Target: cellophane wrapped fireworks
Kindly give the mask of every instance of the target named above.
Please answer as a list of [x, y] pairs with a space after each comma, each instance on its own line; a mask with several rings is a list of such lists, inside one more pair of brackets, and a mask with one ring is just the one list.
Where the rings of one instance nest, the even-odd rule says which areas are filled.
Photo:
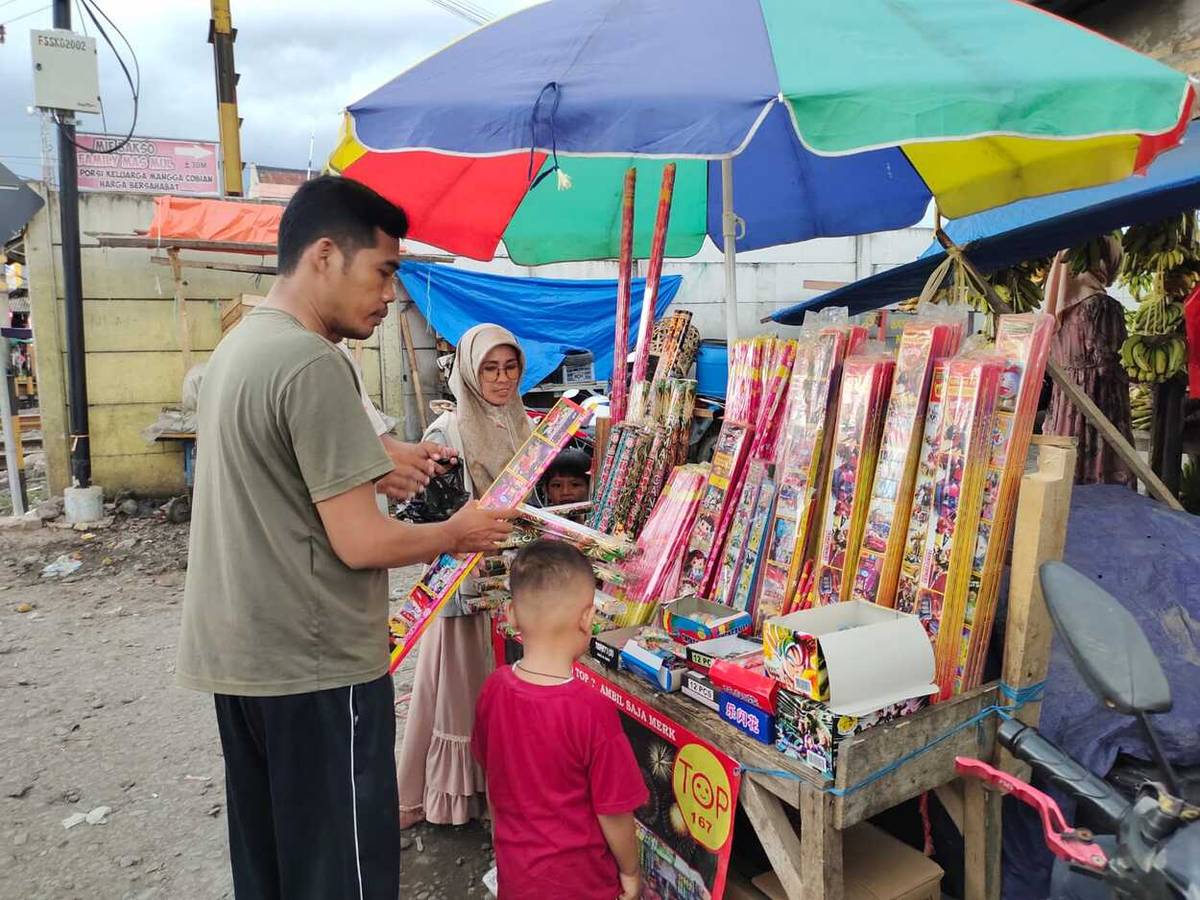
[[955, 693], [978, 686], [993, 626], [1001, 571], [1011, 537], [1016, 505], [1053, 333], [1055, 320], [1049, 315], [1035, 313], [1000, 316], [995, 351], [1004, 358], [991, 445], [991, 452], [983, 489], [982, 511], [964, 617], [963, 634], [955, 680]]
[[827, 328], [799, 339], [792, 372], [776, 459], [775, 484], [776, 490], [775, 507], [767, 531], [753, 607], [757, 632], [765, 619], [780, 614], [796, 586], [804, 557], [808, 550], [831, 428], [830, 424], [835, 415], [838, 379], [850, 336], [845, 329]]
[[673, 470], [637, 541], [637, 553], [623, 565], [627, 581], [622, 614], [614, 619], [614, 624], [620, 627], [646, 624], [660, 598], [677, 596], [684, 551], [691, 534], [702, 494], [708, 480], [709, 469], [707, 465], [683, 465]]
[[722, 562], [712, 596], [715, 601], [731, 606], [738, 576], [741, 572], [754, 510], [758, 499], [758, 492], [767, 475], [766, 465], [761, 461], [755, 460], [750, 463], [724, 546]]
[[734, 593], [730, 605], [753, 616], [753, 602], [762, 565], [762, 558], [775, 506], [776, 494], [775, 482], [768, 478], [763, 480], [758, 490], [758, 495], [752, 514], [751, 524], [746, 543], [746, 549], [734, 589]]
[[867, 354], [849, 357], [844, 361], [839, 405], [833, 439], [821, 543], [816, 560], [816, 603], [826, 605], [848, 599], [852, 581], [853, 563], [856, 558], [869, 503], [885, 413], [895, 365], [893, 356]]
[[721, 560], [720, 553], [732, 511], [734, 488], [740, 486], [742, 474], [749, 453], [752, 436], [749, 425], [726, 419], [718, 436], [708, 477], [684, 558], [684, 565], [681, 580], [682, 590], [694, 592], [699, 596], [708, 598]]
[[634, 543], [622, 537], [605, 534], [546, 510], [523, 504], [518, 509], [516, 524], [534, 530], [539, 536], [556, 539], [571, 544], [592, 560], [607, 563], [618, 562], [630, 556], [635, 548]]
[[877, 465], [849, 598], [892, 606], [902, 558], [920, 457], [922, 435], [934, 362], [956, 352], [962, 328], [949, 323], [927, 321], [911, 323], [905, 327], [898, 344], [896, 370], [887, 409]]
[[934, 642], [936, 672], [942, 698], [950, 695], [961, 642], [964, 612], [981, 512], [984, 480], [990, 455], [993, 420], [1003, 362], [999, 356], [968, 355], [948, 361], [935, 462], [937, 469], [933, 487], [933, 500], [917, 593], [917, 612]]

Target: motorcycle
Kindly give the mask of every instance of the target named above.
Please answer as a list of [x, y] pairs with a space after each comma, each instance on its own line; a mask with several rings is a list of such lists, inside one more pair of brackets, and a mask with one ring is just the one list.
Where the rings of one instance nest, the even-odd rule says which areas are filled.
[[1135, 619], [1115, 598], [1066, 564], [1048, 561], [1039, 572], [1045, 600], [1056, 631], [1088, 688], [1111, 709], [1139, 720], [1162, 780], [1144, 782], [1131, 803], [1113, 785], [1089, 772], [1031, 726], [1009, 717], [998, 727], [998, 743], [1086, 810], [1102, 836], [1087, 829], [1070, 827], [1054, 798], [1013, 776], [977, 759], [959, 758], [955, 762], [961, 775], [977, 778], [1033, 808], [1040, 816], [1047, 846], [1057, 859], [1050, 900], [1112, 897], [1121, 900], [1200, 900], [1200, 807], [1187, 802], [1149, 717], [1172, 709], [1171, 690], [1152, 647]]

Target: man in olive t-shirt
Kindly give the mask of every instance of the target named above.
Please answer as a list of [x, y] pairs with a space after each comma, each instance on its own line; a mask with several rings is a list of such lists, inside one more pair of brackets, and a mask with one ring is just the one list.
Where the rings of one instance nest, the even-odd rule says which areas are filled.
[[[177, 675], [181, 686], [213, 693], [225, 762], [231, 861], [237, 900], [396, 898], [399, 890], [399, 841], [392, 683], [387, 671], [387, 568], [430, 560], [439, 553], [489, 551], [509, 532], [508, 513], [486, 512], [473, 503], [438, 525], [409, 525], [384, 517], [375, 502], [375, 482], [396, 467], [364, 412], [354, 368], [335, 341], [368, 338], [394, 299], [399, 240], [408, 227], [403, 212], [364, 186], [336, 177], [321, 177], [302, 185], [285, 211], [279, 228], [278, 279], [264, 302], [221, 342], [208, 364], [199, 399], [197, 469]], [[414, 447], [432, 473], [435, 446]]]

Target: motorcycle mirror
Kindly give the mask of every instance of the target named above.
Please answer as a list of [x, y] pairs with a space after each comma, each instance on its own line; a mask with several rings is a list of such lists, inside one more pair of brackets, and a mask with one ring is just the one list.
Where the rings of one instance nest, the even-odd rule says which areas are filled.
[[1046, 562], [1040, 568], [1040, 579], [1048, 609], [1056, 630], [1088, 687], [1110, 707], [1126, 715], [1167, 712], [1172, 704], [1170, 688], [1155, 652], [1134, 617], [1113, 597], [1089, 579], [1062, 562]]

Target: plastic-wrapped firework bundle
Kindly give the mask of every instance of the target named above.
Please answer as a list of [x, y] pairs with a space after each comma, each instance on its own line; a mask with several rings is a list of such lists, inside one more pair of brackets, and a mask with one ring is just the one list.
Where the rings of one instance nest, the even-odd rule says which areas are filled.
[[688, 454], [696, 396], [696, 381], [692, 379], [672, 379], [670, 383], [671, 387], [666, 424], [675, 433], [668, 461], [669, 467], [685, 464]]
[[938, 440], [932, 507], [917, 594], [917, 612], [934, 642], [937, 681], [942, 689], [940, 697], [949, 697], [961, 642], [964, 612], [980, 518], [984, 480], [990, 454], [993, 419], [1003, 360], [996, 356], [969, 355], [948, 361]]
[[738, 576], [741, 572], [754, 510], [757, 504], [758, 494], [767, 474], [766, 466], [762, 461], [754, 460], [749, 463], [746, 477], [730, 525], [723, 551], [722, 561], [712, 596], [718, 602], [731, 605], [735, 593]]
[[922, 434], [934, 362], [956, 352], [960, 329], [948, 323], [916, 322], [905, 327], [899, 341], [895, 376], [885, 418], [878, 463], [849, 598], [892, 606], [900, 569], [919, 461]]
[[762, 481], [758, 491], [758, 495], [752, 514], [750, 530], [747, 536], [745, 552], [734, 590], [730, 605], [753, 616], [753, 604], [769, 527], [771, 522], [775, 506], [776, 494], [775, 482], [769, 478]]
[[632, 440], [628, 443], [628, 451], [617, 462], [612, 476], [613, 482], [610, 503], [611, 515], [602, 520], [603, 526], [597, 530], [612, 532], [621, 532], [629, 516], [630, 510], [636, 500], [642, 473], [645, 469], [653, 436], [651, 430], [643, 425], [634, 428]]
[[[668, 437], [668, 430], [663, 424], [648, 425], [647, 440], [640, 441], [630, 470], [629, 489], [618, 501], [618, 523], [615, 529], [618, 533], [636, 536], [647, 514], [649, 508], [657, 498], [655, 490], [655, 473], [660, 470], [659, 462], [663, 459]], [[644, 444], [645, 452], [641, 452]]]
[[626, 597], [628, 608], [624, 617], [617, 622], [624, 627], [648, 622], [658, 601], [665, 597], [674, 597], [678, 592], [684, 551], [692, 531], [701, 496], [708, 479], [709, 470], [707, 465], [684, 465], [673, 470], [637, 541], [638, 553], [624, 564], [628, 582]]
[[895, 363], [891, 355], [861, 355], [848, 357], [843, 366], [840, 397], [829, 470], [821, 544], [816, 559], [816, 602], [825, 605], [848, 599], [852, 582], [853, 564], [856, 559], [870, 497], [882, 429]]
[[1052, 316], [1037, 313], [1000, 316], [995, 351], [1006, 360], [1000, 383], [988, 468], [984, 483], [981, 517], [964, 617], [963, 635], [955, 681], [955, 693], [978, 686], [994, 621], [1000, 577], [1011, 536], [1019, 489], [1034, 423], [1055, 322]]
[[899, 611], [910, 614], [917, 614], [917, 593], [933, 506], [934, 488], [937, 476], [938, 444], [948, 365], [949, 359], [935, 362], [931, 375], [930, 389], [920, 447], [917, 474], [915, 479], [908, 523], [905, 529], [903, 549], [892, 606]]
[[602, 562], [618, 562], [630, 556], [635, 548], [633, 542], [618, 536], [609, 535], [542, 509], [522, 504], [518, 509], [517, 524], [529, 526], [540, 535], [570, 543], [591, 559]]
[[749, 454], [751, 435], [750, 426], [726, 419], [718, 436], [708, 478], [685, 555], [682, 582], [683, 588], [707, 597], [720, 562], [720, 552], [731, 515], [732, 498], [741, 482], [742, 472]]
[[847, 344], [847, 332], [836, 328], [828, 328], [800, 339], [793, 368], [775, 472], [776, 496], [775, 507], [767, 533], [754, 604], [756, 631], [766, 618], [780, 614], [795, 590], [804, 556], [807, 551], [822, 472], [828, 449], [829, 423], [836, 411], [837, 384]]
[[781, 431], [793, 367], [796, 359], [798, 343], [794, 340], [780, 340], [775, 342], [772, 358], [768, 367], [769, 377], [766, 382], [762, 401], [758, 413], [752, 457], [773, 464], [776, 458], [778, 438]]
[[604, 445], [604, 458], [591, 485], [592, 493], [592, 509], [588, 521], [589, 527], [597, 528], [611, 492], [612, 474], [616, 463], [619, 446], [629, 426], [623, 423], [617, 423], [611, 426], [608, 438]]

